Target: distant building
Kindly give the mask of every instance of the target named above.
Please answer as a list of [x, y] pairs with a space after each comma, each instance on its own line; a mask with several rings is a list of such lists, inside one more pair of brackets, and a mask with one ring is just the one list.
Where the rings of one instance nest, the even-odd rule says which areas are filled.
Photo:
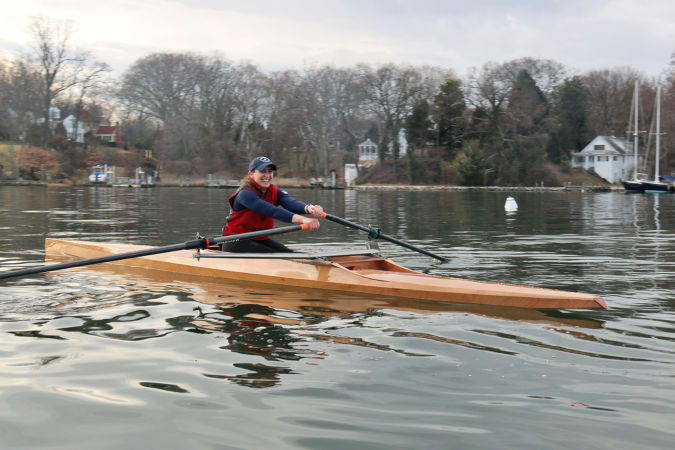
[[121, 128], [118, 121], [113, 125], [104, 125], [105, 122], [103, 117], [94, 117], [86, 110], [81, 112], [79, 121], [74, 114], [69, 114], [62, 122], [69, 140], [79, 143], [84, 143], [92, 137], [96, 138], [99, 142], [109, 144], [118, 144], [122, 143], [121, 134]]
[[106, 143], [113, 144], [117, 144], [122, 142], [121, 137], [119, 121], [114, 126], [100, 126], [95, 134], [96, 137], [100, 139], [101, 142]]
[[[369, 167], [375, 164], [378, 158], [378, 145], [368, 138], [365, 141], [358, 145], [359, 154], [358, 165]], [[405, 132], [402, 128], [398, 134], [399, 152], [399, 156], [406, 154], [408, 144], [405, 136]], [[386, 154], [392, 154], [393, 150], [391, 141], [387, 147]]]
[[76, 124], [76, 118], [74, 114], [69, 114], [63, 121], [63, 126], [66, 131], [66, 135], [69, 140], [74, 142], [81, 143], [85, 143], [85, 135], [89, 130], [85, 127], [85, 123], [81, 121], [77, 122], [77, 127]]
[[367, 166], [374, 165], [378, 157], [377, 146], [369, 137], [365, 141], [358, 145], [359, 155], [358, 161], [360, 165]]
[[67, 138], [72, 142], [85, 143], [87, 139], [87, 137], [93, 135], [99, 128], [103, 121], [103, 117], [93, 117], [86, 109], [80, 112], [79, 121], [74, 113], [70, 113], [63, 121], [63, 125], [65, 129]]
[[587, 170], [592, 169], [601, 177], [611, 183], [617, 183], [624, 179], [628, 179], [633, 176], [634, 166], [634, 159], [632, 146], [625, 139], [612, 136], [596, 136], [584, 149], [572, 155], [572, 167], [580, 167]]

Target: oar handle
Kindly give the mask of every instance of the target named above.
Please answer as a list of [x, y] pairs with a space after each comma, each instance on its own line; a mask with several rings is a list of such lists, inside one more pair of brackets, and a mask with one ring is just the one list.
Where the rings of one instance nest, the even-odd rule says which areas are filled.
[[178, 244], [171, 245], [160, 247], [154, 247], [137, 251], [105, 256], [94, 258], [44, 266], [35, 267], [8, 272], [0, 272], [0, 279], [3, 279], [46, 272], [115, 261], [181, 250], [200, 249], [204, 249], [210, 246], [226, 242], [244, 240], [262, 236], [279, 234], [302, 230], [306, 230], [310, 228], [309, 224], [294, 225], [233, 235], [197, 239]]
[[373, 236], [373, 238], [379, 238], [409, 249], [439, 260], [444, 262], [449, 261], [445, 258], [392, 237], [380, 232], [380, 230], [372, 227], [366, 227], [324, 212], [323, 217], [333, 222], [369, 233], [369, 236]]

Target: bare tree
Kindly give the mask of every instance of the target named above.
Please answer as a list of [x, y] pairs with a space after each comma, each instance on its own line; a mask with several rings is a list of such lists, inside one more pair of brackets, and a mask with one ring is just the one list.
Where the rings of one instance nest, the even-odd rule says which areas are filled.
[[72, 32], [72, 23], [68, 21], [60, 21], [54, 22], [44, 17], [35, 17], [29, 27], [33, 38], [33, 49], [41, 70], [43, 86], [42, 102], [43, 100], [44, 128], [43, 147], [47, 148], [50, 135], [50, 111], [53, 101], [57, 96], [77, 83], [76, 73], [79, 66], [86, 60], [86, 56], [71, 49], [69, 42]]
[[89, 61], [88, 54], [75, 72], [74, 98], [75, 120], [72, 135], [67, 137], [75, 143], [77, 140], [77, 134], [80, 124], [81, 118], [86, 102], [92, 100], [100, 92], [106, 81], [106, 73], [110, 72], [110, 68], [107, 63], [96, 61]]
[[588, 95], [588, 115], [590, 128], [600, 135], [609, 135], [624, 136], [629, 121], [634, 84], [636, 79], [640, 79], [639, 73], [632, 68], [617, 68], [594, 71], [585, 74], [582, 79]]
[[291, 70], [287, 70], [272, 73], [268, 78], [267, 125], [271, 141], [267, 148], [267, 153], [274, 157], [280, 150], [287, 150], [293, 153], [295, 166], [299, 168], [305, 168], [307, 164], [307, 153], [300, 151], [303, 146], [302, 134], [299, 130], [304, 119], [304, 114], [300, 99], [296, 95], [302, 80], [297, 71]]
[[201, 127], [199, 111], [199, 75], [203, 73], [204, 57], [192, 54], [157, 53], [140, 59], [124, 74], [118, 95], [127, 109], [135, 111], [137, 115], [150, 116], [160, 121], [164, 127], [163, 142], [168, 157], [190, 159], [195, 157], [199, 147], [198, 134]]
[[23, 58], [17, 58], [4, 61], [0, 67], [0, 117], [0, 133], [7, 139], [17, 140], [24, 139], [27, 135], [29, 126], [42, 111], [42, 104], [39, 94], [41, 90], [41, 77], [34, 69], [29, 61]]
[[398, 159], [399, 153], [399, 134], [404, 125], [405, 120], [423, 91], [423, 86], [421, 74], [411, 66], [401, 67], [391, 64], [387, 64], [374, 69], [366, 65], [358, 65], [365, 89], [367, 106], [374, 115], [378, 118], [380, 157], [384, 158], [385, 149], [391, 144], [394, 160]]
[[267, 103], [269, 86], [267, 77], [251, 64], [242, 64], [234, 69], [231, 83], [233, 94], [232, 102], [235, 109], [234, 125], [236, 126], [236, 136], [246, 160], [250, 160], [261, 152], [262, 146], [266, 138], [267, 131], [264, 125], [268, 119], [268, 112]]
[[305, 70], [300, 83], [295, 94], [299, 101], [299, 106], [302, 111], [302, 119], [299, 125], [299, 131], [313, 158], [313, 166], [319, 169], [319, 175], [327, 175], [329, 168], [329, 156], [330, 148], [336, 146], [336, 134], [339, 124], [336, 108], [337, 92], [338, 86], [335, 69], [329, 66], [313, 67]]
[[526, 57], [509, 61], [503, 64], [504, 72], [508, 77], [508, 79], [512, 84], [517, 82], [523, 71], [526, 71], [542, 92], [549, 99], [555, 90], [565, 78], [567, 74], [567, 70], [564, 65], [553, 60], [537, 58]]
[[474, 120], [484, 122], [482, 128], [486, 129], [487, 137], [493, 140], [497, 139], [501, 144], [505, 138], [503, 119], [508, 102], [512, 84], [506, 68], [501, 64], [490, 62], [482, 66], [480, 70], [473, 68], [467, 80], [467, 101], [474, 109]]

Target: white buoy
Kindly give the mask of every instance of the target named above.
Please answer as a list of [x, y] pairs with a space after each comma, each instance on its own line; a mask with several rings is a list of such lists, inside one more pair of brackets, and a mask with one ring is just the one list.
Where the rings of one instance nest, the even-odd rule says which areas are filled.
[[510, 196], [506, 198], [506, 201], [504, 207], [505, 211], [510, 212], [514, 212], [518, 210], [518, 206], [514, 198]]

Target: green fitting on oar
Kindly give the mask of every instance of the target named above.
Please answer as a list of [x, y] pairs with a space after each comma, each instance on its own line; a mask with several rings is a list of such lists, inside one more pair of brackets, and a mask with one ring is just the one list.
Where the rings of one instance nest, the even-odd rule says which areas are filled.
[[409, 249], [418, 252], [445, 262], [448, 259], [419, 248], [405, 242], [399, 240], [380, 232], [380, 230], [374, 227], [369, 228], [330, 214], [324, 213], [323, 217], [329, 220], [343, 225], [352, 228], [367, 232], [370, 239], [382, 239]]

